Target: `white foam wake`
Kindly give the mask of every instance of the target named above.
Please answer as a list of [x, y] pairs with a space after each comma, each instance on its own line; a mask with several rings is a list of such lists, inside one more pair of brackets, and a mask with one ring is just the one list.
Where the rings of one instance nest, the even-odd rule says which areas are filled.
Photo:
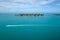
[[50, 25], [46, 24], [48, 25], [6, 25], [6, 27], [15, 27], [20, 26], [18, 27], [23, 26], [60, 26], [60, 25]]

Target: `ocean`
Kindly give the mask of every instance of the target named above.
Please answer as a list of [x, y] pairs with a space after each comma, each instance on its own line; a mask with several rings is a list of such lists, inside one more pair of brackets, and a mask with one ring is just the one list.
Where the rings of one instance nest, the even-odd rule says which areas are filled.
[[[15, 14], [0, 14], [0, 40], [60, 40], [60, 16], [55, 16], [51, 14], [49, 15], [46, 14], [45, 16], [15, 16]], [[11, 25], [9, 26], [7, 28], [7, 25]], [[14, 25], [15, 25], [15, 26], [14, 27]], [[21, 26], [18, 26], [19, 25]]]

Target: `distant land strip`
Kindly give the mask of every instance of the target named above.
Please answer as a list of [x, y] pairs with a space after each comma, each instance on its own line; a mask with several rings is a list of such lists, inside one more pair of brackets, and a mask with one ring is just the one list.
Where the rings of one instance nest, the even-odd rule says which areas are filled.
[[[44, 16], [46, 14], [15, 14], [15, 16]], [[56, 16], [60, 16], [60, 14], [52, 14], [50, 15]]]
[[44, 16], [44, 14], [15, 14], [15, 16]]

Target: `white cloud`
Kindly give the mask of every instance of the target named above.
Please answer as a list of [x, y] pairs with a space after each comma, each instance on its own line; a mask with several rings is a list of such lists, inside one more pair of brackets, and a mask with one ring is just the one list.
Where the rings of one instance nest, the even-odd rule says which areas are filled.
[[27, 4], [28, 5], [22, 4], [13, 3], [5, 2], [0, 2], [0, 6], [9, 8], [10, 7], [18, 7], [22, 8], [31, 7], [31, 6]]
[[37, 0], [14, 0], [11, 2], [20, 2], [29, 3], [33, 3]]
[[[36, 0], [12, 0], [10, 4], [10, 2], [0, 2], [0, 6], [7, 7], [23, 7], [21, 8], [27, 7], [29, 7], [36, 6], [34, 7], [38, 6], [45, 5], [53, 2], [55, 0], [38, 0], [40, 1]], [[18, 2], [22, 2], [23, 4], [20, 3], [19, 5]], [[17, 3], [16, 4], [16, 2], [17, 2]], [[27, 4], [24, 4], [25, 3]], [[30, 6], [30, 4], [31, 4], [31, 5]]]
[[45, 5], [53, 2], [55, 0], [46, 0], [48, 1], [44, 0], [42, 0], [38, 3], [40, 3], [40, 5]]
[[[27, 2], [33, 4], [35, 3], [38, 4], [39, 4], [39, 3], [43, 5], [43, 4], [47, 4], [53, 2], [55, 0], [38, 0], [29, 0], [14, 0], [11, 2]], [[39, 2], [36, 3], [36, 2], [37, 1], [38, 1]]]
[[0, 2], [0, 6], [19, 6], [24, 4], [22, 4], [12, 3], [8, 2]]

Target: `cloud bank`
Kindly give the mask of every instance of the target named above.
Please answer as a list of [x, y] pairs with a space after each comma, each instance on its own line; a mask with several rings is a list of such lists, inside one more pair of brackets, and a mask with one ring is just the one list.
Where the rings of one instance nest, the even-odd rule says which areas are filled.
[[0, 6], [5, 7], [22, 7], [20, 8], [29, 7], [33, 7], [34, 5], [34, 7], [46, 5], [54, 2], [56, 0], [7, 0], [3, 1], [5, 0], [0, 0]]

